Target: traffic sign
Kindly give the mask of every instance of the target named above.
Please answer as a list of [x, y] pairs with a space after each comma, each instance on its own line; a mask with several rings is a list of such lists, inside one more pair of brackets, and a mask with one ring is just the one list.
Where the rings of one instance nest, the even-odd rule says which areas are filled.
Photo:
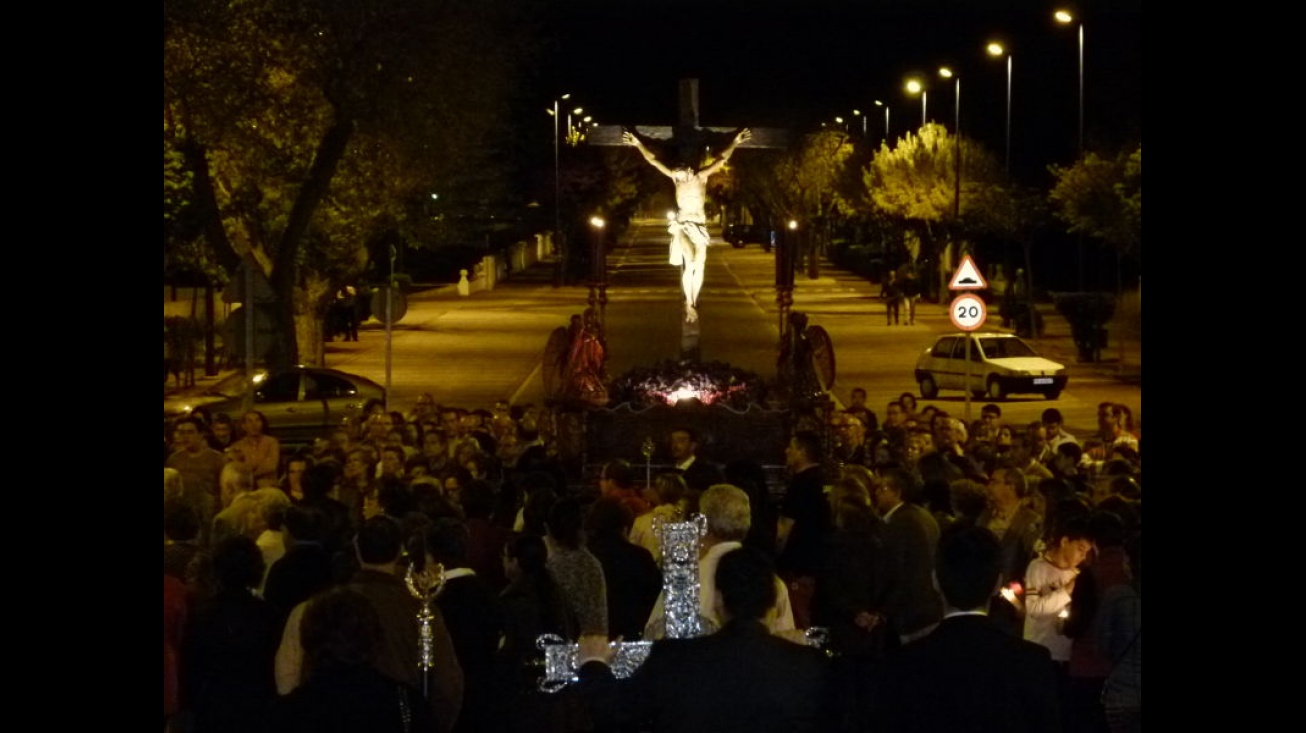
[[963, 258], [960, 264], [948, 286], [950, 290], [980, 290], [988, 287], [988, 283], [980, 273], [971, 256], [967, 254]]
[[949, 307], [949, 314], [953, 324], [960, 330], [969, 332], [977, 330], [984, 325], [987, 317], [987, 307], [982, 298], [975, 294], [965, 293], [954, 298]]
[[[375, 289], [371, 301], [372, 315], [384, 325], [387, 321], [387, 286], [380, 286]], [[407, 309], [406, 294], [396, 287], [390, 294], [390, 314], [392, 318], [392, 323], [397, 323], [405, 316]]]

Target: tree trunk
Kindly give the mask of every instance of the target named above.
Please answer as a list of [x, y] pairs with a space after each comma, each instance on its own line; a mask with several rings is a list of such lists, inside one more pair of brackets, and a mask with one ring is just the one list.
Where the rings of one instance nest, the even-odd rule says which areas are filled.
[[241, 255], [235, 251], [223, 225], [222, 215], [219, 208], [208, 162], [206, 148], [195, 140], [187, 139], [180, 145], [188, 165], [193, 174], [192, 183], [195, 204], [199, 213], [203, 233], [219, 263], [229, 273], [235, 272], [241, 265]]
[[295, 338], [298, 345], [299, 363], [311, 366], [325, 366], [324, 353], [324, 320], [322, 316], [309, 313], [301, 313], [294, 316], [295, 330]]
[[300, 359], [299, 336], [296, 312], [295, 290], [300, 281], [297, 264], [300, 249], [307, 233], [314, 213], [327, 192], [332, 178], [354, 130], [354, 119], [338, 109], [336, 119], [321, 141], [308, 175], [295, 201], [280, 242], [271, 279], [272, 290], [277, 294], [279, 332], [284, 334], [285, 347], [278, 356], [288, 364], [296, 364]]
[[[337, 286], [327, 278], [308, 275], [305, 279], [305, 287], [296, 289], [296, 294], [299, 299], [295, 309], [295, 338], [298, 345], [299, 363], [315, 366], [325, 366], [325, 337], [327, 312], [335, 298]], [[366, 297], [360, 293], [357, 297]]]

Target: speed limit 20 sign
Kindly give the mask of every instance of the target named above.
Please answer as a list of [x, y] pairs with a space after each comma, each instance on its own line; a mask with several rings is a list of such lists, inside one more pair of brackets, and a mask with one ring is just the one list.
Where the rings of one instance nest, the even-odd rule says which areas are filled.
[[949, 313], [952, 323], [960, 330], [969, 332], [977, 330], [985, 323], [987, 316], [987, 308], [983, 299], [976, 294], [970, 293], [964, 293], [954, 298], [949, 307]]

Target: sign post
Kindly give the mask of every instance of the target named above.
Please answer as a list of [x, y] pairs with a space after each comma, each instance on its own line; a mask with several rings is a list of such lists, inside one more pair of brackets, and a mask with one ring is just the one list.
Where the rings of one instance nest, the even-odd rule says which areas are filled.
[[965, 374], [963, 383], [965, 420], [968, 427], [971, 421], [971, 392], [970, 388], [971, 370], [971, 353], [973, 338], [970, 334], [983, 326], [987, 318], [987, 306], [983, 298], [974, 292], [988, 287], [987, 281], [983, 277], [969, 254], [965, 255], [949, 283], [949, 289], [954, 292], [961, 292], [952, 301], [949, 307], [949, 316], [955, 327], [966, 333], [965, 352]]

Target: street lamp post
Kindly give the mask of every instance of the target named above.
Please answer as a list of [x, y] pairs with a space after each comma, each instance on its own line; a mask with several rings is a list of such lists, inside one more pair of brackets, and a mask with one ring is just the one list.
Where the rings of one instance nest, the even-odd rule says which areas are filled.
[[906, 81], [906, 91], [911, 94], [920, 94], [922, 102], [922, 128], [926, 124], [927, 104], [927, 91], [922, 83], [918, 80], [913, 78]]
[[[1037, 338], [1041, 335], [1038, 328], [1038, 317], [1033, 295], [1033, 280], [1031, 250], [1030, 243], [1026, 237], [1023, 243], [1025, 265], [1022, 284], [1026, 298], [1026, 315], [1028, 319], [1027, 332], [1029, 336]], [[1013, 65], [1012, 56], [1000, 43], [992, 42], [987, 45], [988, 54], [995, 57], [1006, 57], [1007, 84], [1006, 91], [1006, 174], [1010, 178], [1011, 112], [1012, 74]], [[1007, 287], [1014, 287], [1015, 283], [1011, 283]]]
[[606, 274], [606, 247], [604, 237], [605, 219], [597, 214], [590, 218], [589, 223], [591, 228], [592, 244], [591, 269], [591, 283], [589, 291], [588, 305], [592, 308], [596, 308], [599, 324], [605, 323], [607, 297], [606, 292], [607, 287]]
[[794, 277], [797, 263], [796, 258], [799, 241], [799, 225], [796, 219], [789, 219], [781, 236], [779, 250], [775, 258], [777, 300], [779, 323], [779, 332], [782, 339], [787, 337], [789, 315], [793, 302]]
[[[1078, 153], [1082, 157], [1084, 149], [1084, 29], [1082, 21], [1078, 25]], [[1082, 231], [1078, 234], [1079, 286], [1080, 291], [1084, 290], [1084, 237]], [[1054, 17], [1059, 23], [1069, 24], [1075, 21], [1074, 16], [1068, 11], [1063, 9], [1055, 12]]]
[[879, 100], [874, 100], [875, 105], [884, 107], [885, 117], [884, 137], [883, 140], [887, 145], [887, 140], [890, 134], [890, 110], [888, 105]]
[[579, 142], [573, 127], [573, 114], [578, 118], [584, 111], [583, 107], [576, 107], [568, 112], [567, 117], [567, 142], [574, 147]]
[[566, 93], [553, 101], [552, 108], [546, 111], [553, 117], [554, 139], [555, 196], [554, 200], [555, 216], [554, 240], [555, 274], [555, 287], [560, 287], [564, 281], [565, 259], [563, 253], [560, 219], [560, 121], [559, 101], [570, 99], [570, 93]]
[[863, 140], [865, 140], [867, 133], [867, 116], [862, 113], [858, 108], [851, 111], [853, 115], [861, 118], [862, 136]]
[[960, 218], [960, 184], [962, 161], [962, 143], [960, 123], [960, 77], [947, 67], [943, 67], [938, 71], [941, 77], [954, 79], [955, 98], [954, 105], [954, 134], [956, 139], [955, 147], [954, 204], [954, 220], [959, 226]]
[[1010, 176], [1011, 124], [1012, 70], [1013, 66], [1012, 55], [999, 43], [993, 42], [988, 44], [987, 51], [991, 56], [997, 57], [1006, 56], [1007, 81], [1006, 90], [1006, 122], [1005, 165], [1007, 175]]
[[[1084, 147], [1084, 51], [1085, 35], [1084, 26], [1081, 21], [1078, 26], [1078, 150], [1082, 154]], [[1054, 17], [1059, 23], [1068, 24], [1075, 22], [1075, 18], [1069, 11], [1059, 10], [1054, 13]]]

